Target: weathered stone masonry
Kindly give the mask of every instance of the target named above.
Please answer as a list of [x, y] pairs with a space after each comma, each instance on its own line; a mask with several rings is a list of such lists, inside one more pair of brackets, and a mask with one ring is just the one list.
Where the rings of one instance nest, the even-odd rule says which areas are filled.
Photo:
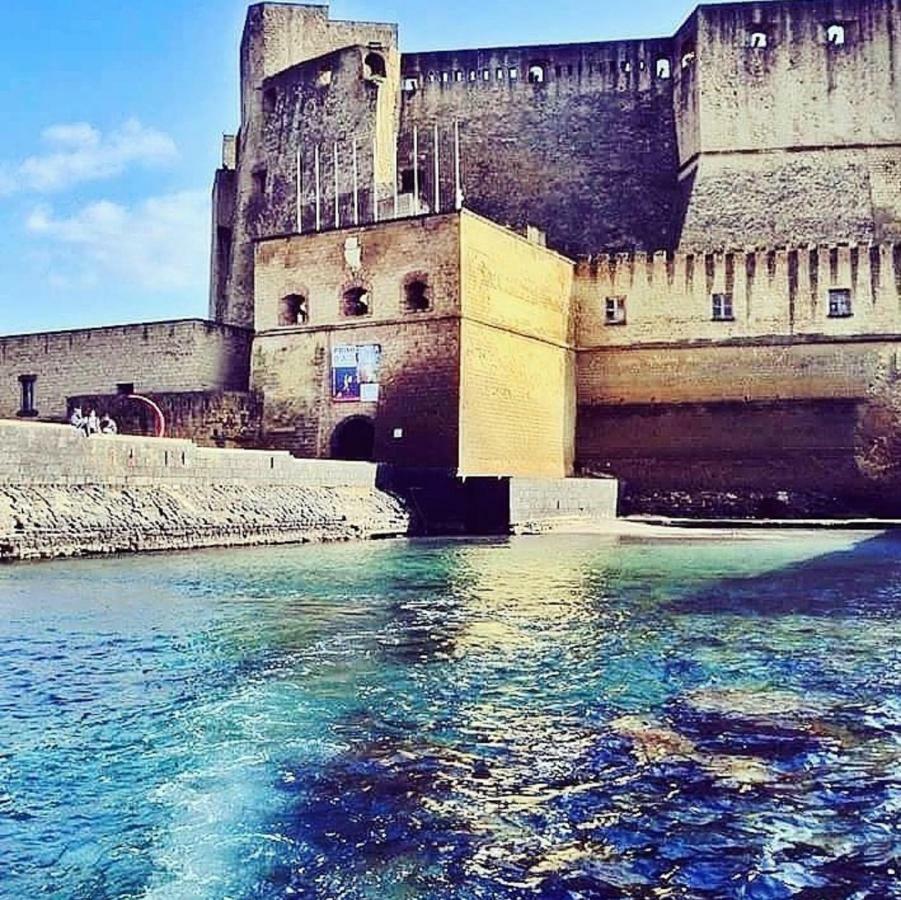
[[86, 438], [70, 427], [0, 420], [0, 560], [132, 551], [352, 539], [405, 534], [410, 522], [399, 501], [375, 488], [376, 466], [364, 463], [298, 460], [281, 453], [202, 449], [187, 441], [101, 436]]

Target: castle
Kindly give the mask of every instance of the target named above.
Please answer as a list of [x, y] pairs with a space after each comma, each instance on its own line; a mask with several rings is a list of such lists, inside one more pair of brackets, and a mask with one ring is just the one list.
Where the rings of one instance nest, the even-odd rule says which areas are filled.
[[620, 477], [630, 511], [790, 514], [886, 513], [901, 501], [901, 83], [900, 0], [775, 0], [700, 6], [672, 38], [402, 54], [394, 25], [331, 20], [327, 6], [264, 2], [250, 7], [241, 44], [241, 126], [226, 138], [214, 185], [209, 319], [0, 338], [0, 416], [63, 417], [72, 403], [109, 403], [115, 392], [148, 394], [165, 410], [173, 433], [205, 443], [287, 449], [299, 456], [371, 459], [402, 470], [426, 470], [464, 479]]

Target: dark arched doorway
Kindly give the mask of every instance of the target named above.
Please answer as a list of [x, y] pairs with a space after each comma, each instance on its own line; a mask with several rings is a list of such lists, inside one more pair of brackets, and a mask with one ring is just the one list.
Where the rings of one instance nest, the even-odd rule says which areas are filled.
[[375, 430], [373, 421], [365, 416], [355, 416], [342, 421], [334, 430], [331, 441], [331, 458], [340, 460], [372, 461], [374, 454], [374, 448]]

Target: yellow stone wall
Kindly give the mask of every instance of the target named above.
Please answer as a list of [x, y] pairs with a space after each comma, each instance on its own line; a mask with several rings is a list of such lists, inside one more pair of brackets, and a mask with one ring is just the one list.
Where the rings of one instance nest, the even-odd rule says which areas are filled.
[[[620, 346], [627, 347], [649, 343], [676, 343], [772, 337], [823, 336], [832, 338], [901, 333], [901, 315], [897, 286], [901, 268], [891, 243], [706, 254], [623, 254], [599, 257], [578, 265], [575, 294], [578, 346], [584, 348]], [[829, 289], [851, 289], [854, 314], [848, 318], [829, 318]], [[712, 293], [731, 293], [733, 301], [734, 322], [712, 321]], [[626, 324], [606, 326], [603, 306], [607, 297], [625, 297]]]
[[460, 441], [459, 468], [463, 475], [497, 474], [563, 477], [572, 472], [575, 403], [574, 380], [574, 355], [570, 343], [570, 301], [573, 267], [570, 261], [473, 214], [464, 214], [461, 219], [461, 296], [462, 306], [460, 391]]

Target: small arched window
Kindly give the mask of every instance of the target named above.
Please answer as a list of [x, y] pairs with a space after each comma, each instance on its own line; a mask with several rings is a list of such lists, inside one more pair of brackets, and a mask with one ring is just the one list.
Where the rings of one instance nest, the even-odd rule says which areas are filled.
[[665, 57], [661, 57], [656, 60], [655, 70], [657, 78], [663, 80], [669, 79], [671, 76], [671, 68], [672, 70], [670, 59]]
[[281, 299], [279, 306], [279, 326], [284, 327], [307, 324], [309, 317], [309, 311], [306, 297], [299, 294], [292, 294]]
[[846, 42], [846, 31], [845, 26], [839, 23], [833, 23], [828, 26], [826, 31], [827, 37], [827, 43], [831, 46], [843, 46]]
[[364, 60], [365, 76], [368, 79], [383, 79], [387, 77], [387, 71], [385, 59], [381, 54], [373, 52], [369, 52]]
[[426, 311], [431, 308], [431, 292], [427, 279], [423, 276], [418, 275], [412, 277], [405, 282], [404, 287], [404, 307], [406, 312], [421, 312]]
[[353, 287], [344, 292], [342, 302], [342, 315], [345, 317], [358, 317], [370, 315], [371, 310], [371, 305], [370, 296], [367, 290], [361, 287]]
[[529, 66], [528, 73], [528, 82], [532, 84], [541, 84], [545, 82], [546, 78], [546, 69], [544, 65], [540, 63], [533, 63]]
[[766, 49], [769, 44], [769, 38], [767, 32], [760, 30], [755, 30], [750, 33], [749, 39], [749, 46], [753, 49]]

